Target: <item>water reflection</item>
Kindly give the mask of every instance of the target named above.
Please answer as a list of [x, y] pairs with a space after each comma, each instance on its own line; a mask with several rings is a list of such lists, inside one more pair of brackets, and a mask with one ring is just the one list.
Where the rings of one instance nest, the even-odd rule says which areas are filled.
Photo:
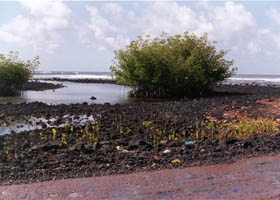
[[[54, 90], [36, 91], [28, 91], [22, 92], [20, 96], [12, 97], [0, 97], [0, 103], [5, 103], [9, 102], [13, 103], [30, 102], [39, 101], [44, 103], [53, 104], [60, 104], [81, 103], [85, 102], [92, 103], [104, 103], [108, 102], [112, 104], [121, 103], [125, 103], [129, 101], [128, 97], [128, 93], [130, 88], [122, 86], [111, 84], [77, 83], [69, 82], [63, 82], [62, 84], [67, 87]], [[90, 99], [93, 96], [97, 98], [94, 101]], [[51, 82], [54, 83], [62, 83], [60, 82]]]
[[0, 121], [0, 135], [9, 134], [13, 132], [18, 133], [25, 131], [30, 131], [32, 130], [45, 128], [52, 127], [64, 127], [67, 123], [67, 125], [71, 125], [78, 126], [76, 125], [94, 124], [95, 120], [92, 115], [86, 116], [88, 115], [77, 115], [79, 116], [71, 115], [73, 116], [67, 115], [65, 115], [61, 117], [56, 117], [48, 119], [44, 118], [40, 118], [32, 117], [29, 119], [24, 119], [20, 121], [13, 121], [7, 120], [6, 122], [2, 121]]

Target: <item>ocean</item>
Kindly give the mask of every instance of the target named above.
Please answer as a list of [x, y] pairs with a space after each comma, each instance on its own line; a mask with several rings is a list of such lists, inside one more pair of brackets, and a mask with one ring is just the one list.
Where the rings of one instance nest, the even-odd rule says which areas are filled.
[[[130, 102], [135, 100], [129, 98], [128, 94], [131, 88], [122, 86], [110, 84], [82, 83], [65, 82], [61, 82], [66, 87], [54, 90], [38, 91], [26, 91], [22, 92], [19, 96], [11, 97], [0, 97], [0, 103], [5, 103], [10, 102], [14, 103], [29, 102], [40, 101], [49, 104], [60, 104], [81, 103], [85, 102], [90, 103], [109, 103], [113, 104], [120, 103], [125, 103]], [[75, 79], [112, 79], [113, 77], [110, 72], [44, 72], [35, 72], [32, 79], [48, 79], [52, 78]], [[245, 75], [240, 74], [236, 75], [223, 82], [225, 84], [251, 84], [266, 85], [271, 84], [276, 86], [280, 86], [280, 75]], [[96, 97], [96, 100], [91, 100], [92, 95]], [[61, 83], [55, 81], [54, 83]], [[46, 82], [52, 82], [51, 80]]]
[[113, 78], [113, 74], [110, 72], [67, 72], [63, 71], [49, 72], [38, 71], [33, 74], [33, 78], [36, 79], [47, 79], [54, 78], [73, 79], [111, 79]]
[[[0, 97], [0, 103], [5, 103], [9, 102], [14, 103], [29, 102], [33, 102], [37, 101], [49, 104], [62, 104], [81, 103], [86, 102], [90, 104], [95, 103], [103, 104], [104, 103], [109, 103], [113, 104], [120, 103], [120, 104], [138, 101], [135, 99], [129, 98], [128, 94], [131, 88], [112, 84], [83, 83], [69, 82], [48, 81], [43, 79], [57, 78], [70, 79], [113, 79], [111, 72], [35, 72], [32, 79], [39, 79], [47, 82], [58, 83], [62, 83], [65, 87], [54, 90], [36, 91], [23, 91], [19, 96], [9, 97]], [[234, 76], [225, 81], [224, 84], [253, 84], [264, 85], [271, 84], [280, 87], [280, 75], [234, 75]], [[37, 127], [21, 121], [20, 123], [16, 123], [9, 125], [12, 127], [4, 126], [0, 126], [0, 135], [6, 134], [11, 132], [11, 130], [16, 130], [21, 131], [33, 129]], [[96, 97], [96, 100], [91, 100], [92, 95]], [[21, 125], [21, 129], [16, 128], [17, 125]]]
[[[73, 79], [113, 79], [113, 74], [110, 72], [35, 72], [33, 76], [34, 79], [47, 79], [54, 78]], [[279, 85], [280, 83], [280, 75], [263, 75], [243, 74], [236, 74], [230, 78], [226, 81], [223, 83], [232, 84], [258, 84], [262, 85], [273, 84]]]
[[242, 74], [237, 74], [228, 79], [225, 83], [238, 84], [250, 84], [267, 85], [273, 85], [280, 86], [280, 75], [260, 75]]

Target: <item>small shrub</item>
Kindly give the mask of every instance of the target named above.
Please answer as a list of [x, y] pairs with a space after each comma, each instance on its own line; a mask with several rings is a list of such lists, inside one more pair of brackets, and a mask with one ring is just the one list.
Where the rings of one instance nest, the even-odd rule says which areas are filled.
[[183, 35], [169, 36], [163, 33], [160, 38], [151, 39], [148, 34], [145, 39], [139, 36], [137, 41], [133, 41], [123, 50], [115, 51], [115, 56], [114, 63], [110, 68], [119, 84], [129, 86], [134, 89], [132, 95], [140, 97], [149, 97], [194, 96], [206, 94], [209, 90], [211, 85], [215, 84], [224, 80], [229, 77], [235, 72], [236, 68], [230, 69], [234, 61], [229, 61], [223, 58], [227, 52], [223, 50], [217, 52], [215, 47], [208, 41], [206, 33], [202, 38], [186, 32]]
[[21, 61], [18, 56], [18, 52], [15, 52], [11, 51], [9, 55], [6, 57], [2, 54], [0, 54], [0, 95], [4, 95], [6, 96], [10, 95], [14, 95], [17, 91], [21, 89], [22, 85], [27, 82], [29, 78], [31, 78], [33, 70], [38, 67], [39, 63], [39, 57], [35, 57], [33, 61], [28, 60], [26, 61]]

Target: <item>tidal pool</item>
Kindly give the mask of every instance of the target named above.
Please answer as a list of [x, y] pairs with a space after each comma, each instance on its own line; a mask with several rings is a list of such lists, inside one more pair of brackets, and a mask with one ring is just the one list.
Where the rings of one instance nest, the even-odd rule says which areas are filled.
[[[2, 121], [0, 121], [0, 135], [2, 135], [9, 134], [13, 132], [18, 133], [25, 131], [29, 131], [37, 129], [42, 129], [44, 125], [45, 127], [43, 128], [49, 127], [53, 127], [57, 128], [58, 127], [62, 127], [66, 125], [75, 125], [75, 126], [79, 125], [94, 124], [95, 120], [92, 115], [88, 116], [87, 115], [83, 115], [73, 116], [65, 115], [61, 117], [50, 118], [50, 119], [32, 117], [29, 119], [23, 119], [19, 121], [13, 121], [7, 120], [6, 122]], [[56, 122], [58, 119], [60, 122], [58, 126]]]

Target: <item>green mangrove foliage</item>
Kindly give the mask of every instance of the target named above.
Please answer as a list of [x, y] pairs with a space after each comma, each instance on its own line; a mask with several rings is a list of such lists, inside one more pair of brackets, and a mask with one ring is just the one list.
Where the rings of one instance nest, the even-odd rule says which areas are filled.
[[208, 40], [207, 34], [201, 37], [186, 32], [182, 35], [170, 36], [164, 32], [160, 37], [152, 38], [148, 35], [145, 37], [138, 36], [137, 40], [132, 42], [124, 49], [115, 51], [115, 58], [113, 64], [110, 68], [119, 84], [129, 86], [134, 89], [131, 94], [132, 96], [145, 97], [196, 96], [206, 94], [209, 90], [210, 86], [224, 80], [232, 75], [236, 70], [236, 68], [231, 68], [233, 61], [224, 58], [227, 52], [223, 50], [217, 51], [215, 47]]
[[27, 82], [29, 78], [31, 78], [33, 70], [34, 70], [38, 67], [39, 63], [39, 57], [36, 57], [32, 60], [23, 61], [19, 59], [19, 54], [20, 53], [11, 51], [6, 57], [2, 54], [0, 54], [0, 95], [11, 95], [15, 94], [18, 90], [20, 90], [23, 84]]

